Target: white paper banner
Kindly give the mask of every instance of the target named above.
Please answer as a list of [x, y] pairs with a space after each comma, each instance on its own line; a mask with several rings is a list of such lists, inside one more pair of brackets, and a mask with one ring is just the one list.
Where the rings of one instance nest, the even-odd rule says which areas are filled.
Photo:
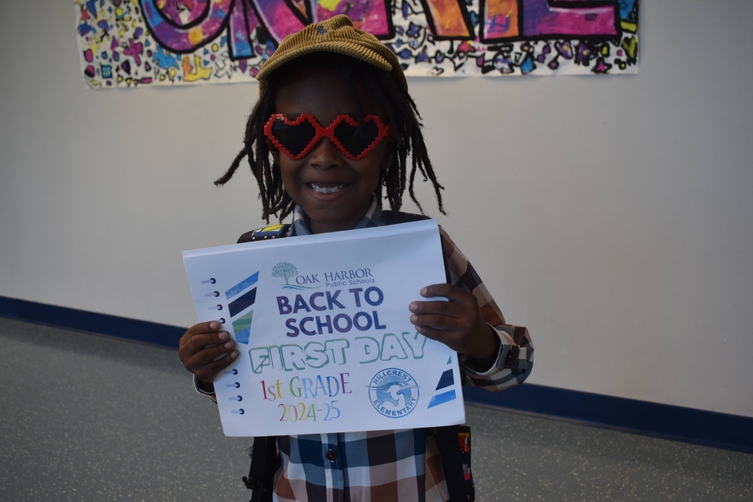
[[219, 320], [236, 341], [240, 356], [214, 383], [223, 427], [226, 436], [283, 435], [429, 427], [463, 423], [465, 418], [457, 354], [443, 344], [421, 336], [410, 322], [409, 302], [423, 299], [419, 293], [421, 287], [446, 281], [437, 224], [433, 219], [411, 223], [340, 232], [263, 241], [183, 252], [184, 263], [200, 321]]

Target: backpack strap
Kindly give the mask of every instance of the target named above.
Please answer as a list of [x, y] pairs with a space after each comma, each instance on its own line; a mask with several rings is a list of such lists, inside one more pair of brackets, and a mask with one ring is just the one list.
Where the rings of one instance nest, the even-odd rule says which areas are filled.
[[430, 219], [428, 216], [415, 214], [396, 211], [388, 210], [382, 211], [382, 215], [385, 220], [385, 223], [388, 225], [412, 222]]
[[271, 502], [273, 499], [273, 491], [274, 477], [277, 466], [277, 459], [276, 436], [268, 437], [255, 437], [253, 446], [250, 454], [251, 462], [248, 477], [244, 476], [242, 479], [246, 487], [252, 491], [252, 496], [249, 502]]
[[283, 237], [288, 237], [290, 232], [290, 224], [277, 224], [249, 231], [241, 235], [238, 239], [237, 243], [241, 243], [265, 240]]
[[[251, 462], [248, 476], [244, 476], [242, 479], [246, 487], [252, 491], [252, 496], [250, 502], [271, 502], [273, 498], [274, 477], [277, 467], [277, 458], [276, 435], [267, 437], [255, 437], [250, 454]], [[252, 230], [241, 235], [237, 242], [241, 243], [288, 237], [290, 230], [290, 224], [278, 224]]]
[[450, 500], [454, 502], [475, 502], [475, 489], [471, 469], [471, 431], [468, 425], [455, 425], [453, 426], [437, 427], [432, 430], [434, 435], [441, 458]]

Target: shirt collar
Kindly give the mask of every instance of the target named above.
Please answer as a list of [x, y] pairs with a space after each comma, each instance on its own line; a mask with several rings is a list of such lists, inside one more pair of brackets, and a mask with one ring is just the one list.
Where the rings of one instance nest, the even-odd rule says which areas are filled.
[[[371, 205], [361, 220], [352, 229], [368, 228], [377, 226], [381, 226], [385, 224], [381, 208], [377, 201], [376, 197], [372, 197]], [[293, 216], [293, 220], [290, 233], [290, 236], [310, 235], [311, 233], [308, 223], [308, 218], [303, 211], [300, 206], [296, 205]]]

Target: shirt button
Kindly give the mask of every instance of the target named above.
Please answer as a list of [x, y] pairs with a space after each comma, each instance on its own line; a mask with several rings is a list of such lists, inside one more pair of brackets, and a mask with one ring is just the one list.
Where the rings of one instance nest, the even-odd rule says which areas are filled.
[[328, 450], [325, 455], [328, 460], [332, 461], [336, 460], [337, 456], [334, 450]]

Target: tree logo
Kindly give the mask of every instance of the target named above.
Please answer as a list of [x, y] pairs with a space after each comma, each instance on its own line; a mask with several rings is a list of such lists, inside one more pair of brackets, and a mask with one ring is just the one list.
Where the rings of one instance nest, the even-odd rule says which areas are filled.
[[291, 263], [287, 262], [278, 262], [272, 269], [272, 276], [278, 278], [285, 280], [285, 286], [292, 287], [292, 286], [289, 282], [290, 278], [298, 275], [298, 271], [295, 265]]
[[272, 269], [271, 276], [284, 280], [286, 284], [279, 286], [283, 289], [303, 290], [310, 289], [316, 289], [322, 286], [318, 278], [318, 274], [301, 275], [295, 265], [289, 262], [278, 262]]

